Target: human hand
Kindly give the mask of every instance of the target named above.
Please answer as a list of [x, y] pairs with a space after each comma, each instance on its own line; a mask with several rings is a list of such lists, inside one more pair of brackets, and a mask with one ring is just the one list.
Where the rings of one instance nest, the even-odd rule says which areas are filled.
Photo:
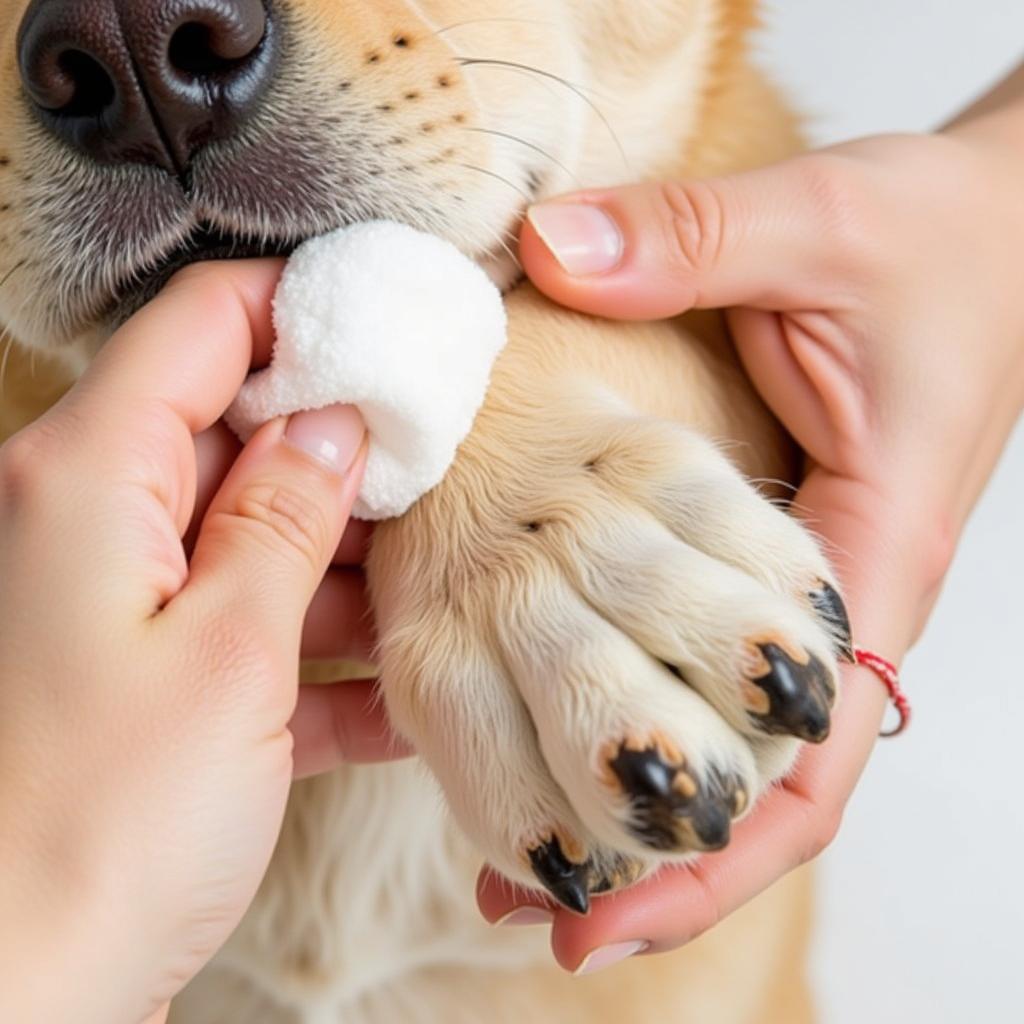
[[[114, 336], [77, 387], [48, 414], [0, 448], [0, 676], [0, 945], [13, 981], [0, 986], [0, 1017], [6, 1020], [140, 1021], [166, 1003], [228, 937], [254, 894], [275, 844], [294, 768], [335, 762], [347, 731], [356, 737], [356, 755], [384, 757], [388, 740], [382, 712], [366, 708], [366, 690], [311, 689], [297, 712], [299, 647], [334, 654], [317, 613], [302, 621], [338, 547], [365, 461], [365, 429], [354, 409], [337, 408], [267, 424], [236, 459], [222, 434], [203, 435], [203, 480], [197, 480], [195, 435], [209, 431], [237, 392], [253, 361], [266, 361], [271, 343], [269, 307], [280, 264], [263, 262], [192, 267]], [[346, 605], [330, 582], [317, 599], [321, 616]], [[199, 485], [202, 521], [184, 545]]]
[[[299, 779], [329, 771], [343, 763], [368, 763], [412, 753], [405, 741], [393, 734], [378, 694], [376, 679], [348, 679], [338, 683], [301, 686], [296, 709], [289, 726], [294, 738], [294, 777]], [[372, 536], [373, 524], [362, 520], [349, 520], [330, 567], [313, 598], [303, 623], [301, 656], [308, 661], [371, 665], [375, 640], [374, 622], [369, 603], [363, 566]], [[197, 480], [195, 510], [183, 540], [185, 553], [190, 557], [207, 509], [242, 451], [242, 444], [222, 420], [195, 437]]]
[[[733, 307], [728, 319], [742, 359], [759, 391], [808, 454], [807, 474], [793, 508], [827, 544], [840, 574], [858, 643], [899, 661], [926, 623], [962, 529], [1024, 404], [1024, 301], [1018, 271], [1024, 238], [1024, 154], [971, 124], [946, 136], [883, 137], [840, 146], [762, 170], [714, 181], [582, 193], [534, 208], [522, 236], [522, 263], [538, 287], [559, 302], [600, 316], [661, 319], [695, 308]], [[544, 906], [553, 914], [553, 952], [566, 969], [578, 969], [596, 949], [606, 950], [590, 963], [607, 965], [646, 941], [651, 952], [666, 950], [692, 939], [830, 843], [877, 736], [887, 693], [865, 669], [849, 668], [829, 743], [803, 752], [797, 772], [741, 822], [728, 849], [596, 902], [588, 919], [573, 916], [484, 872], [477, 895], [485, 917], [496, 921], [518, 906]]]

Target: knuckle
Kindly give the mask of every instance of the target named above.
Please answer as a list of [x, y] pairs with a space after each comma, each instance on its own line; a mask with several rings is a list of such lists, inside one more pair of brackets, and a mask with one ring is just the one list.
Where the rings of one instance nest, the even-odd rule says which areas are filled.
[[0, 446], [0, 501], [5, 505], [22, 505], [31, 501], [46, 484], [53, 474], [54, 456], [45, 431], [37, 424], [24, 429]]
[[243, 306], [233, 274], [234, 268], [221, 261], [207, 261], [189, 264], [176, 272], [161, 293], [187, 291], [192, 304], [205, 310], [211, 320], [227, 324], [234, 324], [242, 314]]
[[[243, 702], [257, 700], [273, 689], [275, 681], [279, 681], [280, 643], [270, 630], [255, 628], [250, 618], [242, 619], [233, 606], [207, 612], [193, 623], [190, 634], [194, 639], [184, 654], [185, 671], [181, 673], [180, 694], [195, 704], [219, 701], [236, 716]], [[211, 675], [216, 675], [218, 684], [215, 688], [208, 685]]]
[[275, 554], [283, 549], [307, 563], [315, 572], [319, 573], [330, 546], [331, 529], [326, 513], [317, 503], [301, 493], [298, 487], [268, 482], [256, 482], [243, 489], [237, 497], [231, 511], [224, 513], [245, 530], [253, 540]]
[[843, 819], [842, 810], [825, 807], [817, 811], [811, 830], [809, 843], [803, 859], [805, 863], [816, 859], [830, 847], [838, 835]]
[[846, 258], [854, 257], [869, 258], [878, 235], [875, 226], [878, 219], [872, 197], [873, 191], [866, 168], [855, 159], [836, 153], [820, 152], [799, 157], [795, 163], [799, 192], [811, 206], [815, 221], [828, 236], [832, 247]]
[[216, 280], [215, 269], [218, 264], [214, 261], [199, 261], [187, 265], [179, 269], [171, 276], [166, 287], [208, 287], [209, 283]]
[[922, 587], [927, 594], [934, 595], [940, 588], [952, 565], [958, 547], [959, 531], [952, 513], [944, 512], [936, 516], [930, 532], [926, 531], [922, 542], [921, 569]]
[[267, 672], [267, 666], [274, 663], [276, 653], [272, 643], [261, 631], [252, 629], [240, 629], [236, 614], [226, 612], [211, 615], [196, 633], [201, 638], [200, 655], [206, 664], [213, 663], [227, 666], [232, 673], [247, 680], [262, 678]]
[[727, 226], [726, 206], [718, 186], [707, 182], [694, 181], [685, 183], [667, 182], [660, 184], [655, 195], [659, 209], [659, 220], [666, 228], [665, 247], [670, 260], [670, 268], [677, 273], [689, 276], [712, 269], [717, 265], [725, 245]]

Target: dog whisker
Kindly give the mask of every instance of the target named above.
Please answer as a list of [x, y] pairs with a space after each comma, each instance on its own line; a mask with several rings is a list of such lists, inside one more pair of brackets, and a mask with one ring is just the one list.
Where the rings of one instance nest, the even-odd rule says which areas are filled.
[[5, 341], [3, 355], [0, 359], [0, 399], [4, 396], [5, 392], [6, 378], [10, 356], [14, 345], [14, 335], [5, 330], [0, 336], [0, 341]]
[[791, 491], [795, 494], [799, 488], [790, 481], [774, 478], [752, 478], [749, 482], [755, 486], [764, 485], [776, 486], [783, 489]]
[[26, 265], [28, 259], [22, 259], [11, 267], [0, 279], [0, 288], [4, 287], [15, 273]]
[[498, 131], [491, 129], [474, 127], [465, 130], [469, 131], [486, 134], [516, 142], [548, 159], [565, 173], [576, 184], [577, 188], [583, 189], [582, 181], [576, 174], [561, 161], [543, 148], [537, 145], [510, 133]]
[[489, 233], [495, 240], [498, 246], [508, 255], [519, 272], [522, 273], [523, 268], [518, 256], [505, 239], [507, 236], [512, 242], [516, 240], [507, 229], [500, 231], [496, 230], [484, 223], [480, 223], [481, 228]]
[[554, 22], [523, 18], [501, 17], [499, 18], [485, 18], [465, 20], [448, 25], [436, 30], [434, 34], [439, 36], [464, 27], [482, 24], [507, 23], [525, 24], [552, 27]]
[[632, 171], [629, 160], [622, 142], [608, 118], [592, 99], [586, 94], [585, 87], [572, 82], [552, 72], [517, 62], [498, 59], [459, 57], [459, 63], [464, 67], [487, 67], [509, 69], [535, 75], [563, 86], [588, 105], [606, 129], [616, 148], [626, 171]]
[[475, 165], [463, 163], [457, 163], [456, 165], [496, 179], [515, 191], [524, 198], [527, 203], [531, 203], [533, 198], [528, 191], [497, 172], [492, 171]]
[[588, 93], [603, 100], [607, 100], [607, 96], [602, 95], [592, 87], [569, 79], [550, 71], [520, 62], [496, 58], [480, 58], [459, 56], [457, 60], [463, 66], [492, 66], [519, 71], [539, 76], [556, 83], [572, 91], [584, 99], [589, 100]]

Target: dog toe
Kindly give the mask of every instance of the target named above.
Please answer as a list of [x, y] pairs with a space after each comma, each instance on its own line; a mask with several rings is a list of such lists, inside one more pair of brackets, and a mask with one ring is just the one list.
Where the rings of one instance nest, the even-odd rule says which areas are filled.
[[794, 650], [779, 642], [769, 641], [754, 644], [756, 667], [746, 683], [747, 710], [762, 730], [773, 735], [789, 735], [814, 743], [822, 743], [830, 732], [830, 708], [835, 695], [835, 688], [830, 672], [819, 658], [808, 652]]
[[615, 788], [628, 798], [631, 809], [631, 831], [645, 845], [657, 851], [715, 850], [725, 847], [729, 842], [732, 819], [747, 806], [746, 792], [740, 780], [710, 769], [704, 781], [688, 770], [684, 759], [666, 756], [662, 743], [642, 747], [622, 742], [605, 756], [608, 776]]

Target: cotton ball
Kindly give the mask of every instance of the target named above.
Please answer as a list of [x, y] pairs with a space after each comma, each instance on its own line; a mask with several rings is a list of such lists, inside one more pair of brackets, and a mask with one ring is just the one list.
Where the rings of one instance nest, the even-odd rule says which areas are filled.
[[274, 321], [277, 337], [271, 366], [250, 376], [227, 415], [228, 424], [245, 441], [261, 424], [279, 416], [338, 403], [357, 405], [367, 423], [370, 450], [364, 480], [354, 512], [357, 518], [378, 520], [398, 516], [443, 479], [483, 402], [493, 364], [506, 342], [507, 319], [499, 291], [482, 270], [447, 241], [396, 223], [381, 221], [353, 225], [303, 243], [289, 260], [274, 298]]

